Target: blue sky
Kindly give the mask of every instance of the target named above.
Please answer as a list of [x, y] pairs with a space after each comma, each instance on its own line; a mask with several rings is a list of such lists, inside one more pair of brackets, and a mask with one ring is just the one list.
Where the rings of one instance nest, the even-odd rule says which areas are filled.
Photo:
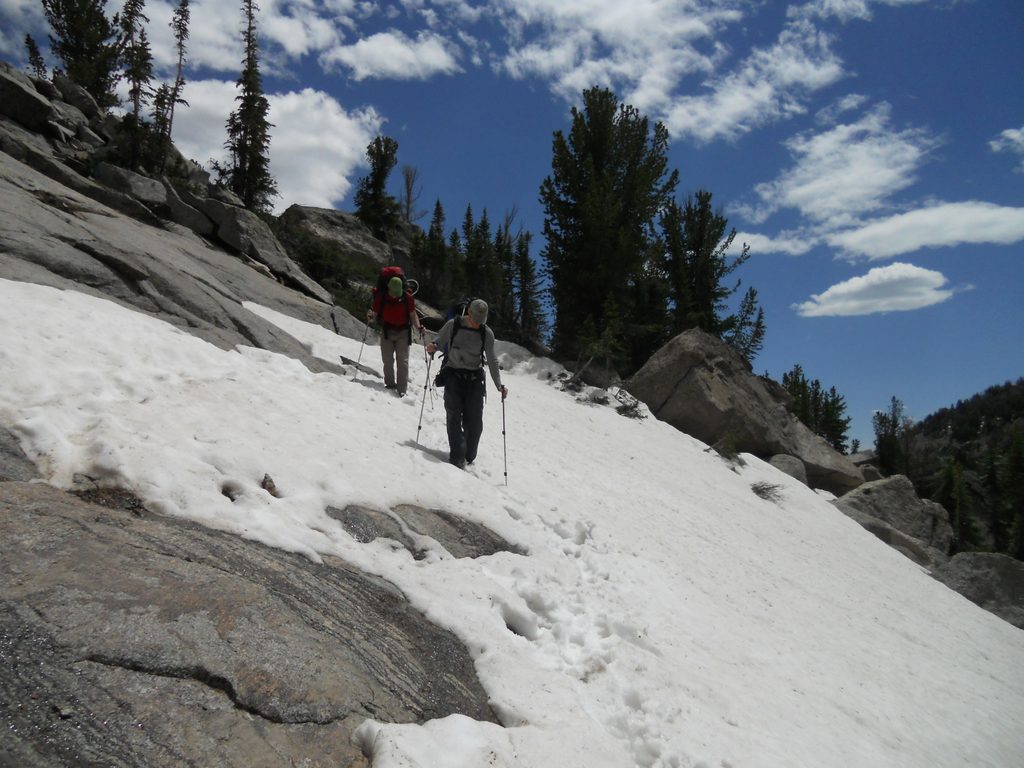
[[[282, 193], [279, 210], [295, 203], [351, 209], [351, 188], [363, 173], [365, 145], [379, 132], [399, 141], [399, 164], [418, 168], [424, 211], [441, 199], [451, 225], [460, 221], [467, 204], [497, 221], [513, 209], [540, 249], [543, 214], [537, 190], [550, 169], [552, 132], [569, 127], [569, 110], [585, 87], [602, 84], [671, 130], [671, 164], [681, 172], [680, 195], [707, 188], [753, 254], [738, 275], [759, 291], [769, 332], [754, 369], [778, 378], [795, 364], [846, 397], [854, 437], [871, 444], [871, 414], [897, 395], [915, 420], [1002, 381], [1024, 375], [1022, 294], [1024, 222], [1024, 13], [1018, 0], [812, 0], [804, 3], [680, 0], [399, 0], [371, 3], [348, 0], [262, 1], [259, 19], [265, 83], [272, 110], [271, 162]], [[177, 116], [175, 140], [187, 155], [201, 161], [220, 154], [240, 63], [240, 2], [193, 0], [187, 96], [191, 106]], [[38, 0], [0, 0], [0, 54], [21, 62], [24, 31], [46, 41]], [[168, 24], [174, 3], [146, 2], [155, 56], [164, 68], [174, 60]]]

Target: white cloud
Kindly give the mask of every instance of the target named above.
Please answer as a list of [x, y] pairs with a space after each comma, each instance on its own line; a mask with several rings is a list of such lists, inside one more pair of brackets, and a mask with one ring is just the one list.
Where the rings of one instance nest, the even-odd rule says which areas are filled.
[[795, 165], [774, 181], [756, 185], [755, 190], [761, 201], [758, 206], [737, 207], [750, 221], [761, 222], [780, 208], [793, 208], [828, 229], [850, 225], [860, 215], [878, 210], [892, 194], [914, 183], [916, 170], [937, 141], [925, 132], [915, 129], [897, 131], [890, 126], [888, 105], [881, 104], [855, 123], [839, 125], [818, 134], [802, 134], [785, 143], [796, 159]]
[[894, 264], [871, 269], [866, 275], [852, 278], [829, 288], [821, 294], [812, 295], [811, 300], [792, 306], [802, 317], [854, 316], [919, 309], [941, 303], [952, 297], [955, 291], [947, 287], [948, 279], [938, 272], [903, 263]]
[[438, 74], [453, 74], [461, 70], [456, 58], [455, 47], [444, 38], [431, 32], [420, 32], [414, 40], [399, 31], [389, 31], [364, 38], [351, 45], [334, 47], [321, 55], [320, 64], [327, 70], [338, 64], [347, 67], [356, 81], [371, 78], [385, 78], [405, 80], [423, 80]]
[[24, 44], [25, 32], [31, 33], [38, 46], [45, 53], [48, 48], [47, 29], [41, 7], [41, 3], [36, 0], [0, 0], [0, 20], [5, 21], [0, 27], [0, 55], [15, 65], [28, 59]]
[[777, 253], [792, 256], [798, 256], [806, 253], [817, 244], [817, 239], [804, 233], [790, 233], [784, 232], [772, 237], [756, 233], [738, 232], [734, 240], [734, 250], [738, 244], [748, 244], [752, 255], [761, 255]]
[[829, 235], [828, 242], [848, 255], [864, 257], [873, 260], [893, 257], [927, 247], [939, 247], [966, 244], [1010, 244], [1024, 240], [1024, 208], [1013, 208], [977, 201], [969, 201], [958, 203], [944, 203], [873, 221], [861, 227]]
[[551, 90], [567, 99], [575, 100], [582, 89], [596, 84], [614, 88], [622, 100], [648, 113], [663, 113], [671, 103], [671, 93], [686, 75], [710, 72], [725, 52], [714, 42], [715, 31], [742, 18], [740, 1], [710, 4], [659, 0], [637, 0], [627, 3], [616, 0], [591, 0], [585, 3], [572, 3], [559, 0], [500, 0], [493, 5], [507, 33], [509, 49], [501, 59], [500, 68], [515, 78], [535, 76], [551, 80]]
[[[310, 89], [297, 92], [266, 95], [270, 104], [271, 140], [270, 153], [271, 171], [277, 182], [280, 195], [274, 202], [278, 213], [294, 203], [330, 208], [345, 196], [357, 168], [364, 164], [365, 147], [380, 130], [384, 120], [372, 108], [349, 113], [330, 95]], [[238, 91], [232, 81], [202, 81], [188, 85], [186, 94], [190, 107], [179, 112], [174, 124], [174, 141], [184, 155], [205, 164], [209, 158], [224, 159], [225, 123]]]
[[871, 18], [871, 5], [895, 6], [910, 5], [926, 2], [929, 0], [812, 0], [804, 5], [790, 7], [787, 12], [789, 16], [826, 18], [834, 17], [845, 23], [855, 19], [866, 20]]
[[711, 83], [712, 92], [706, 95], [677, 98], [668, 110], [665, 123], [674, 135], [689, 136], [703, 143], [720, 138], [736, 138], [761, 125], [804, 112], [806, 96], [839, 80], [844, 75], [841, 60], [830, 50], [830, 39], [807, 22], [788, 24], [773, 47], [756, 50], [733, 72]]
[[1005, 130], [995, 139], [989, 142], [990, 149], [994, 152], [1008, 152], [1016, 155], [1020, 158], [1020, 162], [1015, 170], [1020, 173], [1024, 173], [1024, 127], [1016, 129], [1009, 129]]

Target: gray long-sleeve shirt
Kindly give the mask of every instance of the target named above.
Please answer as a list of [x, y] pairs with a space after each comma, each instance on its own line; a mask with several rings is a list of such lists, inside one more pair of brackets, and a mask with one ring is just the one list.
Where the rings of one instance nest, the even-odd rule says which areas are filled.
[[[464, 318], [455, 318], [447, 322], [440, 330], [434, 342], [438, 349], [443, 350], [448, 345], [447, 365], [455, 369], [476, 370], [482, 368], [482, 352], [485, 356], [492, 380], [498, 389], [502, 388], [500, 370], [494, 348], [495, 337], [489, 326], [483, 325], [483, 339], [481, 344], [481, 330], [469, 328]], [[460, 323], [459, 332], [455, 334], [454, 345], [451, 343], [455, 321]]]

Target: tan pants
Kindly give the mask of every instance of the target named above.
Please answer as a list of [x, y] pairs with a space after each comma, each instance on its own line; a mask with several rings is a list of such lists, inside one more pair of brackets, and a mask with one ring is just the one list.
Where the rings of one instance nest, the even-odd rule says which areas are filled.
[[[388, 329], [383, 331], [380, 344], [385, 384], [389, 388], [395, 388], [400, 396], [406, 394], [408, 381], [408, 368], [410, 341], [408, 329]], [[397, 361], [397, 380], [396, 377], [396, 359]]]

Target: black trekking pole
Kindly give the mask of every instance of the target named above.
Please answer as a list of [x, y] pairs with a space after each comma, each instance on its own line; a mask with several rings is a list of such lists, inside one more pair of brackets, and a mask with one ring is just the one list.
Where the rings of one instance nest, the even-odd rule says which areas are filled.
[[508, 486], [507, 454], [506, 424], [505, 409], [505, 396], [503, 393], [502, 398], [502, 425], [503, 447], [504, 469], [504, 477], [505, 485]]
[[418, 447], [426, 396], [429, 385], [430, 377], [430, 370], [433, 358], [431, 355], [427, 362], [427, 370], [423, 393], [420, 413], [415, 442], [416, 447]]

